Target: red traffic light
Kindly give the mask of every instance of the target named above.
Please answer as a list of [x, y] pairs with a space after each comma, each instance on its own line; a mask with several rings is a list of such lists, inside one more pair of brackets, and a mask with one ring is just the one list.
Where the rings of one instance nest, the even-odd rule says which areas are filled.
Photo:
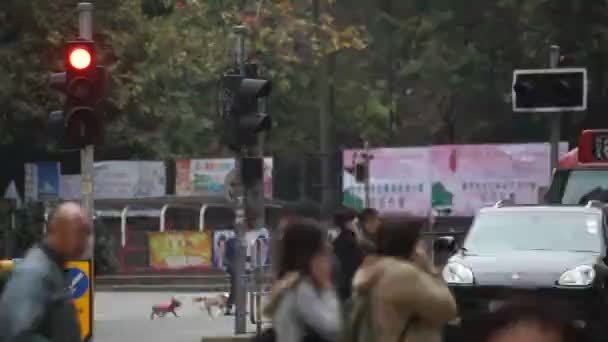
[[69, 62], [72, 67], [76, 69], [81, 70], [85, 69], [91, 65], [92, 59], [91, 53], [87, 50], [83, 48], [76, 48], [71, 50], [69, 54]]

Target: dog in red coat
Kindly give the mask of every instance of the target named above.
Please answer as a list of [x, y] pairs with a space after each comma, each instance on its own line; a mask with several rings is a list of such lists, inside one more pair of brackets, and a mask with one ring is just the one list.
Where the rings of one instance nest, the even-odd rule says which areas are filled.
[[152, 306], [152, 310], [150, 316], [151, 321], [156, 317], [164, 317], [166, 314], [171, 313], [176, 317], [179, 317], [176, 312], [176, 308], [177, 310], [183, 304], [173, 296], [170, 301], [166, 303], [163, 303]]

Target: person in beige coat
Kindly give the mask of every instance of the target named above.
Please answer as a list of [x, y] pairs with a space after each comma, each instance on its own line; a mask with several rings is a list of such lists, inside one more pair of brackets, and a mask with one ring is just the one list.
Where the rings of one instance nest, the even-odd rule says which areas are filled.
[[[373, 328], [376, 337], [375, 342], [441, 342], [441, 330], [445, 324], [457, 317], [457, 308], [455, 300], [441, 276], [441, 272], [430, 261], [418, 239], [420, 229], [416, 227], [409, 227], [394, 223], [382, 225], [378, 237], [378, 256], [368, 256], [354, 277], [353, 286], [355, 293], [371, 290], [371, 313]], [[407, 323], [407, 330], [404, 334], [404, 328]]]

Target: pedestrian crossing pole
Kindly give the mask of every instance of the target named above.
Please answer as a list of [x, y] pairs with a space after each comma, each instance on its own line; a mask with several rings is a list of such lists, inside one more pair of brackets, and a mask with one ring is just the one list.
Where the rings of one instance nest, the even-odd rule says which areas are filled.
[[[93, 222], [94, 216], [94, 183], [93, 179], [94, 169], [94, 145], [87, 145], [80, 150], [81, 174], [81, 205], [87, 212], [89, 216], [90, 222]], [[91, 40], [93, 39], [92, 17], [94, 6], [92, 3], [79, 3], [78, 5], [80, 38]], [[92, 253], [90, 257], [92, 258]]]
[[[81, 207], [87, 211], [89, 221], [94, 226], [94, 145], [87, 145], [80, 150], [81, 176]], [[93, 18], [94, 4], [87, 2], [80, 2], [77, 7], [79, 18], [79, 34], [80, 38], [93, 41]], [[89, 276], [90, 282], [89, 286], [90, 296], [88, 324], [90, 335], [89, 341], [93, 341], [93, 327], [94, 321], [93, 317], [94, 307], [94, 242], [94, 234], [92, 241], [83, 259], [90, 261], [89, 268], [90, 273]], [[81, 330], [83, 323], [81, 321]], [[85, 127], [82, 127], [83, 132]]]
[[[247, 195], [243, 188], [242, 176], [242, 163], [245, 152], [242, 148], [235, 157], [235, 167], [237, 174], [236, 180], [240, 183], [239, 189], [241, 189], [237, 195], [236, 199], [235, 218], [235, 239], [236, 245], [234, 277], [232, 281], [235, 281], [235, 327], [235, 334], [246, 334], [247, 302], [246, 271], [246, 227], [245, 214]], [[245, 26], [235, 26], [233, 31], [237, 34], [236, 57], [241, 76], [245, 76]]]
[[363, 163], [365, 172], [364, 185], [364, 195], [365, 193], [364, 206], [365, 208], [369, 208], [371, 204], [371, 200], [370, 187], [371, 183], [370, 172], [370, 165], [374, 155], [370, 153], [369, 149], [369, 145], [368, 141], [364, 141], [364, 150], [361, 156]]

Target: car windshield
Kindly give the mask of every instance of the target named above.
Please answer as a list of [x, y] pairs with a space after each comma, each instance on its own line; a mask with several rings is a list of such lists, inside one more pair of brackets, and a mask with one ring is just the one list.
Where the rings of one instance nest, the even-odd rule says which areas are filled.
[[481, 213], [477, 216], [465, 241], [464, 246], [469, 253], [477, 254], [494, 253], [504, 251], [518, 251], [535, 250], [595, 252], [599, 253], [601, 244], [600, 239], [601, 215], [596, 214], [562, 211], [495, 211]]
[[608, 189], [608, 170], [572, 170], [569, 175], [565, 185], [562, 199], [562, 203], [574, 205], [579, 204], [583, 204], [592, 199], [604, 200], [608, 197], [606, 193]]

